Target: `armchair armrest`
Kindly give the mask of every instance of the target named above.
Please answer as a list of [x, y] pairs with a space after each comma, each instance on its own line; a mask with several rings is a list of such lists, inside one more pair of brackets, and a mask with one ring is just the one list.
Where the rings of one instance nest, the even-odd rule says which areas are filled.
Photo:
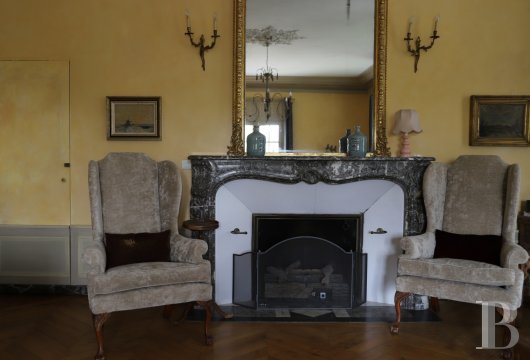
[[185, 237], [179, 234], [175, 234], [171, 240], [171, 260], [176, 262], [199, 263], [203, 262], [203, 255], [207, 252], [208, 248], [206, 241], [198, 239], [193, 239]]
[[83, 253], [83, 259], [87, 266], [87, 274], [91, 275], [104, 274], [106, 267], [106, 252], [103, 243], [98, 241], [94, 241]]
[[434, 233], [430, 232], [427, 232], [422, 234], [413, 236], [407, 236], [402, 238], [400, 242], [402, 249], [406, 252], [400, 256], [412, 259], [423, 258], [432, 258], [433, 256], [436, 243]]
[[503, 243], [501, 250], [501, 266], [506, 268], [519, 269], [518, 264], [525, 264], [528, 262], [529, 256], [526, 250], [518, 244], [507, 241]]

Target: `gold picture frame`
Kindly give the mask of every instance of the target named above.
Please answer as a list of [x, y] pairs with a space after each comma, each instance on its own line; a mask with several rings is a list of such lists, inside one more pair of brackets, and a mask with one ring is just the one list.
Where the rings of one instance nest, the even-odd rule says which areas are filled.
[[469, 146], [530, 146], [529, 120], [530, 96], [483, 96], [473, 95], [470, 99], [470, 123]]
[[[372, 128], [370, 133], [372, 146], [370, 150], [374, 156], [383, 157], [390, 157], [391, 153], [388, 143], [386, 131], [386, 91], [387, 79], [386, 75], [387, 59], [387, 26], [388, 0], [374, 0], [375, 11], [374, 40], [374, 96], [372, 108], [373, 113]], [[245, 50], [246, 0], [233, 0], [234, 21], [233, 48], [233, 98], [232, 121], [232, 131], [227, 153], [230, 156], [245, 156], [243, 134], [245, 99]], [[316, 153], [312, 155], [322, 155]]]

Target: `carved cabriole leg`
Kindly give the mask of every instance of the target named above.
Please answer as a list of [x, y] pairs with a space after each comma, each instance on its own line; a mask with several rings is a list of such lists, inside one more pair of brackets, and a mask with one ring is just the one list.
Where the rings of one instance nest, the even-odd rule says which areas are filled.
[[206, 312], [205, 314], [204, 331], [205, 337], [205, 341], [206, 345], [212, 345], [213, 343], [213, 337], [210, 335], [209, 328], [210, 323], [212, 316], [213, 301], [212, 300], [204, 302], [205, 301], [198, 301], [197, 303], [204, 308]]
[[404, 298], [408, 297], [411, 293], [407, 292], [404, 292], [396, 291], [394, 300], [395, 302], [396, 318], [395, 322], [392, 325], [390, 329], [391, 330], [391, 334], [396, 335], [399, 333], [399, 329], [401, 313], [401, 302]]
[[112, 313], [104, 313], [100, 314], [93, 314], [93, 321], [96, 334], [96, 338], [98, 347], [97, 353], [95, 357], [96, 360], [104, 360], [105, 358], [103, 346], [104, 346], [103, 339], [103, 324], [107, 321], [111, 314]]

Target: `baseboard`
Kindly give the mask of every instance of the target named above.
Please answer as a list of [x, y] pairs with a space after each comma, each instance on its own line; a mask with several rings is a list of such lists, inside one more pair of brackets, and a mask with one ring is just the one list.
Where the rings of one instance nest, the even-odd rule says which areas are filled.
[[38, 226], [16, 225], [0, 225], [0, 284], [47, 284], [70, 285], [70, 235], [69, 226]]
[[60, 285], [45, 285], [23, 284], [5, 284], [0, 286], [0, 294], [19, 295], [82, 295], [87, 296], [87, 291], [86, 286]]
[[82, 257], [83, 252], [92, 241], [92, 235], [90, 226], [66, 226], [0, 225], [0, 284], [37, 285], [86, 285], [86, 270]]

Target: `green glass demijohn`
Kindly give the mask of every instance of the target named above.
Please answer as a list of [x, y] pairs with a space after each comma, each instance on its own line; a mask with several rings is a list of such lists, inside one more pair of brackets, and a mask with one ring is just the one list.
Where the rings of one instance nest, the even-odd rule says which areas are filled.
[[367, 144], [366, 137], [361, 131], [359, 125], [356, 125], [355, 128], [354, 133], [348, 136], [347, 147], [347, 156], [357, 158], [362, 158], [366, 156], [366, 148]]
[[254, 125], [253, 132], [248, 135], [246, 140], [247, 142], [247, 156], [261, 157], [265, 155], [265, 151], [266, 139], [265, 135], [259, 132], [259, 125]]

